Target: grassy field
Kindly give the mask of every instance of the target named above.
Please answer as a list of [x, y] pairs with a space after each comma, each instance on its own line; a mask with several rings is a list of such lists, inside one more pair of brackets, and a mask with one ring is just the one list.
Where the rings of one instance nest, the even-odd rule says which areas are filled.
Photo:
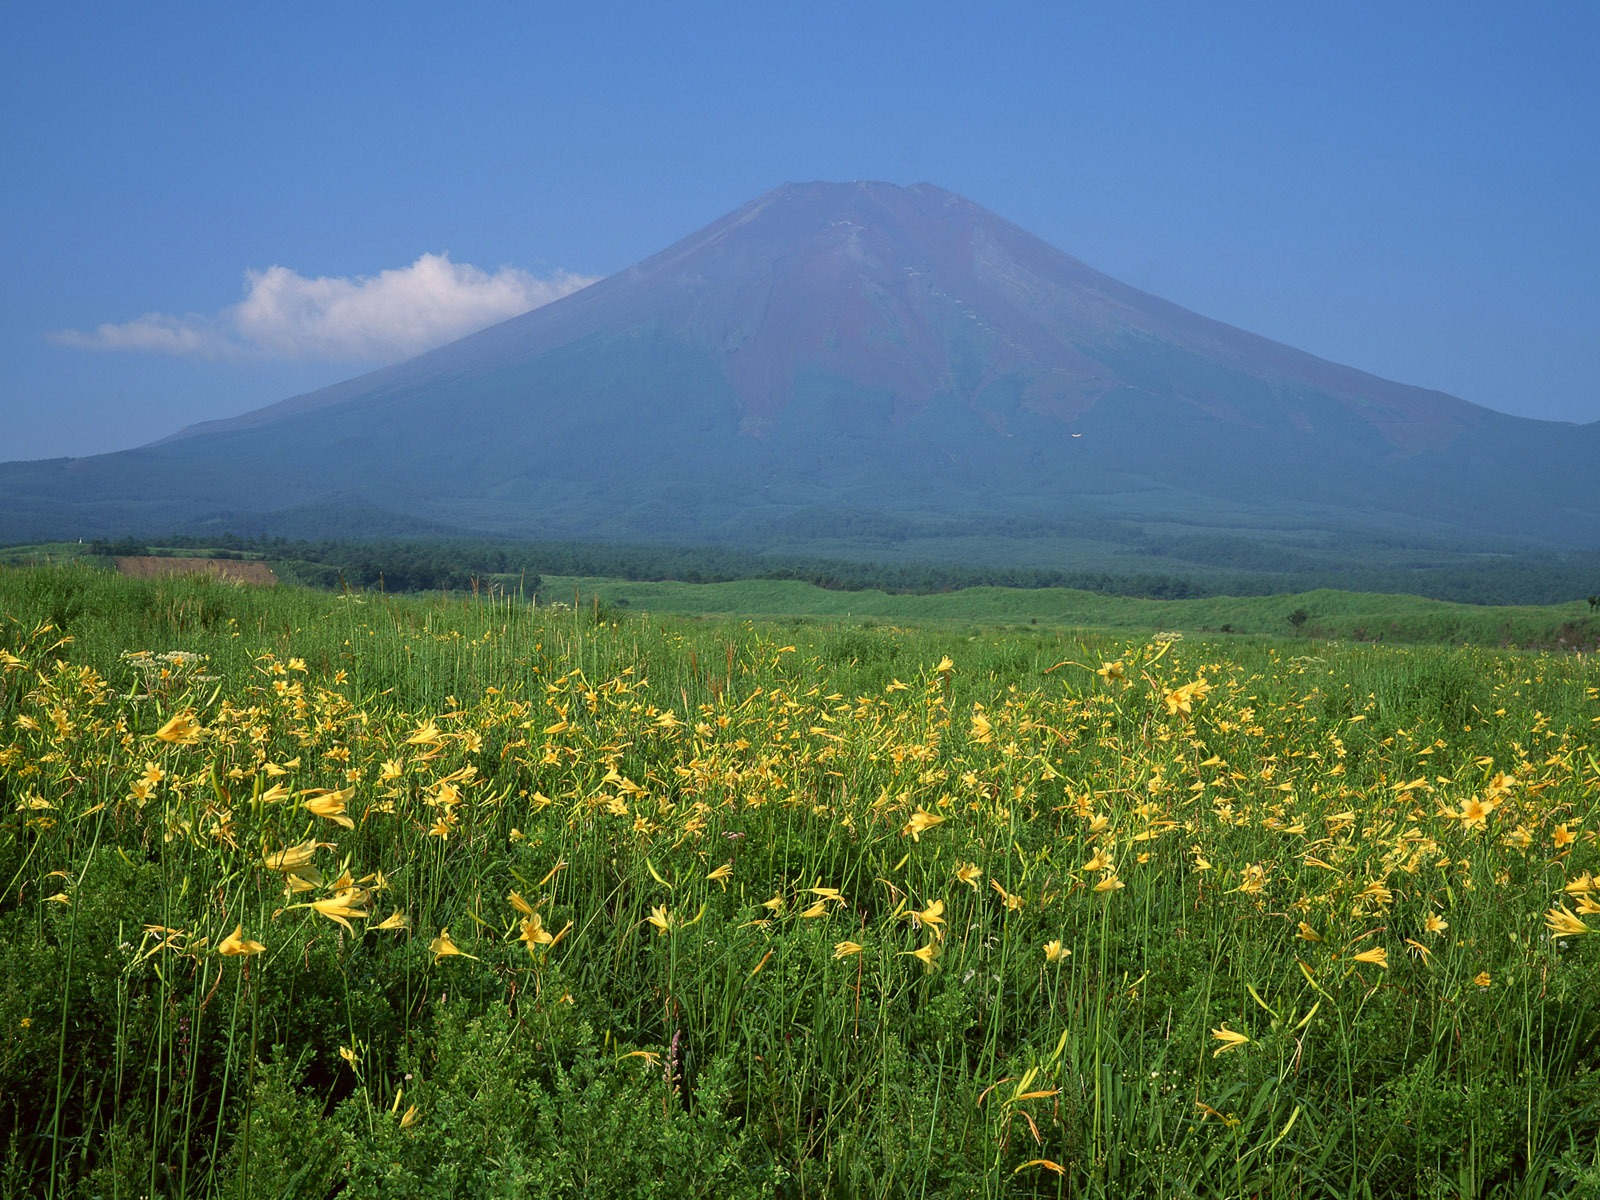
[[804, 582], [762, 580], [701, 584], [546, 576], [541, 594], [553, 602], [608, 605], [678, 614], [788, 616], [911, 622], [969, 622], [1124, 630], [1156, 630], [1409, 643], [1595, 649], [1600, 642], [1600, 619], [1584, 600], [1560, 605], [1505, 607], [1460, 604], [1415, 597], [1320, 590], [1292, 595], [1164, 600], [1127, 598], [1077, 590], [978, 587], [931, 595], [888, 594], [877, 591], [829, 591]]
[[1300, 635], [1263, 607], [1268, 637], [1160, 633], [1173, 610], [1106, 609], [1078, 632], [1071, 616], [956, 612], [798, 622], [673, 617], [639, 612], [646, 599], [577, 584], [577, 608], [256, 590], [203, 580], [128, 580], [92, 570], [0, 570], [0, 980], [0, 1193], [50, 1196], [1584, 1196], [1600, 1190], [1600, 896], [1600, 671], [1586, 654], [1324, 642], [1306, 635], [1341, 599], [1311, 593]]

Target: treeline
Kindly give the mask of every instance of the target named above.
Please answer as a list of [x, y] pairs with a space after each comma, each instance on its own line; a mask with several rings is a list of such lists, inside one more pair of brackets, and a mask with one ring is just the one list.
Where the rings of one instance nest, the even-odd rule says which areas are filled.
[[[489, 538], [303, 539], [225, 535], [162, 538], [153, 552], [268, 559], [283, 581], [327, 589], [348, 588], [396, 592], [489, 589], [534, 595], [545, 576], [591, 576], [630, 580], [712, 583], [757, 579], [801, 581], [832, 590], [927, 594], [984, 586], [1030, 589], [1058, 587], [1154, 599], [1265, 595], [1325, 588], [1416, 595], [1471, 604], [1549, 604], [1581, 599], [1600, 591], [1600, 555], [1473, 555], [1459, 549], [1368, 544], [1364, 562], [1355, 539], [1317, 550], [1264, 545], [1241, 538], [1176, 538], [1159, 548], [1164, 556], [1186, 555], [1195, 571], [1114, 571], [930, 561], [886, 563], [869, 558], [829, 558], [710, 545], [686, 546], [510, 540]], [[126, 539], [94, 543], [88, 550], [108, 556], [150, 554], [153, 546]]]
[[528, 594], [536, 593], [541, 581], [523, 548], [494, 542], [413, 540], [409, 541], [369, 541], [347, 540], [293, 541], [282, 538], [245, 538], [230, 533], [217, 538], [174, 534], [153, 545], [128, 539], [90, 543], [88, 553], [107, 557], [190, 554], [214, 558], [268, 560], [284, 582], [332, 590], [344, 588], [398, 592], [483, 590], [493, 582], [503, 587], [507, 576], [514, 576]]
[[300, 540], [277, 537], [248, 538], [227, 534], [219, 536], [172, 535], [154, 545], [126, 540], [93, 544], [92, 554], [133, 555], [176, 552], [268, 559], [283, 580], [312, 587], [392, 591], [463, 590], [493, 585], [507, 591], [537, 592], [545, 575], [610, 577], [633, 581], [728, 582], [757, 579], [800, 581], [833, 590], [928, 594], [981, 586], [1024, 588], [1064, 587], [1165, 600], [1219, 594], [1216, 585], [1163, 574], [1066, 571], [1017, 566], [972, 566], [948, 563], [884, 563], [794, 556], [770, 556], [728, 547], [505, 541], [486, 539]]

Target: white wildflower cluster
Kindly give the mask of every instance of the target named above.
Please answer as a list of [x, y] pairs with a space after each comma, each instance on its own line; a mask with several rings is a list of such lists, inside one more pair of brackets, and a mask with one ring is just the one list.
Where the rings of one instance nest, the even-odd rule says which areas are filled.
[[218, 681], [219, 676], [205, 673], [210, 656], [189, 651], [175, 650], [158, 653], [142, 650], [123, 652], [120, 657], [132, 668], [136, 677], [128, 698], [169, 697], [181, 693], [191, 685]]

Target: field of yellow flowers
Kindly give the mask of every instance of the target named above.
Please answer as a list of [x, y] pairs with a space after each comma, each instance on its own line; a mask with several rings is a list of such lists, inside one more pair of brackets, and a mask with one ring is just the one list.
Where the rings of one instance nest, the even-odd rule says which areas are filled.
[[1578, 1196], [1600, 1189], [1600, 865], [1600, 669], [1582, 656], [948, 627], [908, 629], [690, 622], [521, 605], [256, 591], [203, 580], [131, 581], [79, 570], [0, 571], [0, 1193], [47, 1196]]

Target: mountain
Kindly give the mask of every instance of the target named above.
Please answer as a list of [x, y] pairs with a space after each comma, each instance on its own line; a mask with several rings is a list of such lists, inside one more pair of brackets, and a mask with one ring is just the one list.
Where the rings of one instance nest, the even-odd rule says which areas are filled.
[[947, 552], [1059, 541], [1173, 533], [1181, 538], [1298, 537], [1311, 531], [1488, 546], [1600, 547], [1600, 427], [1516, 419], [1441, 393], [1382, 380], [1208, 319], [1113, 280], [971, 202], [935, 187], [864, 183], [786, 184], [630, 268], [558, 301], [408, 361], [232, 419], [195, 426], [152, 446], [88, 458], [0, 464], [0, 540], [265, 524], [292, 534], [305, 514], [353, 511], [385, 521], [528, 536], [831, 546], [935, 537]]

